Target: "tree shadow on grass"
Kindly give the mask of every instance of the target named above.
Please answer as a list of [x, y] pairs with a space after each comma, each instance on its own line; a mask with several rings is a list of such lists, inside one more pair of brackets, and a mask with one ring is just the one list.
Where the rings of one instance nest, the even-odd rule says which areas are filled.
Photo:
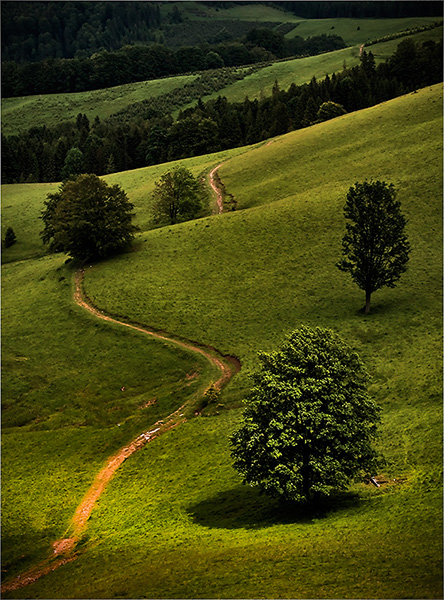
[[239, 485], [231, 489], [220, 492], [214, 496], [189, 507], [186, 512], [192, 517], [195, 524], [212, 528], [235, 529], [241, 528], [248, 529], [258, 529], [278, 525], [296, 523], [310, 523], [314, 520], [321, 519], [332, 513], [338, 513], [345, 511], [349, 514], [350, 510], [358, 510], [362, 499], [359, 494], [352, 492], [338, 492], [334, 495], [307, 504], [291, 503], [285, 503], [262, 494], [257, 488], [252, 488], [245, 485]]

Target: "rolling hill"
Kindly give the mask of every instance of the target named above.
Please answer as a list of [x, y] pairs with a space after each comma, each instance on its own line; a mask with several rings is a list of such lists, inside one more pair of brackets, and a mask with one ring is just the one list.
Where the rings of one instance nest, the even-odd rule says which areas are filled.
[[[220, 403], [147, 445], [120, 468], [92, 515], [79, 558], [26, 588], [6, 593], [4, 597], [170, 597], [396, 598], [442, 598], [442, 366], [442, 85], [438, 85], [250, 147], [181, 161], [198, 175], [220, 164], [219, 176], [237, 201], [237, 210], [169, 227], [150, 229], [151, 190], [161, 174], [172, 167], [171, 163], [107, 176], [105, 180], [122, 185], [134, 203], [141, 232], [132, 252], [85, 269], [86, 293], [101, 310], [215, 347], [242, 360], [242, 370], [221, 394]], [[19, 243], [5, 251], [2, 282], [5, 409], [3, 420], [3, 553], [8, 577], [50, 552], [50, 543], [65, 533], [72, 513], [104, 459], [157, 418], [176, 407], [186, 393], [189, 373], [202, 374], [191, 391], [196, 394], [209, 376], [196, 357], [97, 322], [72, 304], [72, 267], [59, 255], [43, 255], [38, 242], [38, 215], [51, 184], [3, 186], [3, 224], [13, 224]], [[250, 383], [249, 376], [257, 366], [257, 351], [275, 349], [284, 335], [302, 323], [332, 328], [360, 353], [372, 376], [371, 393], [384, 410], [379, 447], [386, 459], [379, 489], [357, 483], [317, 511], [284, 511], [273, 501], [242, 485], [230, 462], [228, 435], [239, 423], [241, 401]], [[408, 221], [407, 232], [413, 248], [409, 268], [397, 288], [380, 290], [374, 297], [374, 313], [362, 316], [363, 294], [335, 268], [344, 229], [342, 210], [348, 187], [365, 178], [393, 181]], [[157, 413], [140, 408], [154, 397], [158, 398]]]
[[[14, 135], [31, 127], [62, 123], [67, 120], [74, 120], [79, 113], [86, 114], [91, 123], [96, 116], [103, 120], [131, 105], [149, 98], [156, 98], [180, 88], [196, 79], [197, 73], [143, 82], [128, 84], [100, 90], [67, 94], [55, 94], [36, 96], [28, 96], [2, 99], [2, 130], [5, 135]], [[212, 94], [201, 97], [204, 101], [217, 96], [226, 96], [230, 102], [242, 102], [247, 95], [251, 99], [271, 95], [273, 85], [277, 80], [281, 89], [288, 89], [292, 83], [299, 85], [309, 82], [313, 76], [321, 80], [326, 75], [341, 71], [345, 62], [349, 68], [359, 63], [359, 46], [368, 39], [361, 36], [358, 42], [354, 42], [350, 47], [316, 56], [280, 61], [268, 65]], [[394, 53], [400, 40], [394, 39], [375, 44], [370, 47], [377, 63], [385, 60]], [[442, 40], [442, 26], [437, 28], [407, 36], [420, 43], [429, 40]], [[397, 32], [403, 25], [397, 22], [387, 33]], [[184, 109], [194, 104], [198, 97], [197, 95], [194, 102], [184, 104], [180, 108]], [[361, 24], [364, 28], [365, 19]]]

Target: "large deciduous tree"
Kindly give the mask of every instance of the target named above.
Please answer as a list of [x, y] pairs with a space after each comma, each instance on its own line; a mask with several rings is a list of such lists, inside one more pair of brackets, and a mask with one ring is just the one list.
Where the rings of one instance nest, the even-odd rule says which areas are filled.
[[137, 229], [132, 223], [133, 207], [124, 191], [117, 185], [110, 186], [96, 175], [84, 174], [75, 179], [64, 182], [56, 193], [48, 194], [41, 216], [45, 226], [41, 234], [44, 243], [48, 243], [51, 251], [62, 251], [68, 253], [71, 257], [82, 260], [103, 258], [129, 247]]
[[208, 193], [202, 181], [194, 177], [192, 173], [184, 167], [178, 167], [173, 170], [166, 173], [155, 184], [153, 211], [153, 218], [154, 222], [162, 224], [173, 224], [195, 218], [202, 209], [204, 201], [208, 198]]
[[372, 293], [384, 286], [393, 288], [406, 268], [409, 257], [410, 247], [405, 231], [406, 220], [400, 210], [400, 202], [396, 200], [396, 193], [393, 184], [379, 181], [357, 183], [349, 189], [344, 210], [344, 216], [348, 221], [342, 243], [342, 258], [337, 264], [339, 269], [350, 274], [354, 281], [366, 294], [365, 313], [369, 313]]
[[254, 384], [247, 398], [241, 428], [230, 437], [235, 468], [239, 471], [246, 483], [258, 486], [267, 494], [290, 501], [308, 501], [317, 496], [328, 495], [335, 489], [345, 489], [353, 478], [374, 473], [378, 463], [377, 453], [372, 447], [379, 420], [379, 409], [367, 392], [368, 375], [358, 355], [330, 330], [303, 326], [289, 335], [278, 351], [258, 354], [263, 367], [253, 377]]

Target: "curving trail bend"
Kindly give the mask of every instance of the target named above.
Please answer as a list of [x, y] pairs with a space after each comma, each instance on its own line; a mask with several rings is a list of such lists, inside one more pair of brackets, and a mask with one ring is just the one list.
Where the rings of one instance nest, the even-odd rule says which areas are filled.
[[[178, 409], [162, 420], [160, 420], [115, 454], [109, 458], [106, 464], [97, 475], [93, 483], [75, 512], [67, 532], [68, 536], [53, 543], [53, 554], [48, 558], [26, 572], [0, 586], [3, 593], [24, 587], [34, 582], [41, 577], [48, 574], [63, 565], [76, 559], [80, 553], [75, 550], [77, 545], [87, 527], [87, 523], [95, 504], [116, 471], [127, 458], [151, 441], [171, 429], [186, 421], [183, 411], [191, 402], [191, 398]], [[84, 270], [78, 270], [75, 275], [75, 288], [74, 299], [77, 304], [98, 318], [130, 328], [160, 340], [175, 344], [185, 349], [204, 356], [210, 363], [218, 368], [220, 375], [219, 379], [212, 384], [220, 390], [240, 368], [240, 364], [238, 360], [232, 357], [219, 357], [209, 350], [187, 341], [175, 339], [164, 334], [110, 317], [95, 307], [85, 296], [83, 290]], [[210, 173], [210, 181], [214, 180], [212, 176], [218, 167]], [[216, 187], [212, 186], [218, 195], [222, 199]], [[218, 200], [219, 209], [223, 209]]]
[[217, 166], [213, 168], [209, 175], [209, 182], [211, 187], [215, 193], [216, 194], [217, 208], [218, 214], [222, 214], [223, 212], [223, 198], [222, 194], [220, 190], [217, 186], [214, 179], [214, 176], [217, 170], [221, 167], [223, 163], [222, 163]]

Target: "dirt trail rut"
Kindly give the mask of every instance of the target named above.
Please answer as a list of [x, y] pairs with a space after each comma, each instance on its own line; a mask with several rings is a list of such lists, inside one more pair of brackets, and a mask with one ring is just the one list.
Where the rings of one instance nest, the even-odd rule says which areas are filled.
[[217, 204], [218, 210], [218, 214], [222, 214], [223, 212], [223, 199], [222, 194], [220, 190], [217, 186], [214, 180], [214, 176], [217, 170], [221, 167], [223, 163], [221, 163], [212, 170], [209, 175], [209, 180], [211, 188], [212, 188], [216, 195]]
[[[106, 465], [101, 469], [81, 503], [76, 510], [68, 529], [66, 537], [53, 543], [53, 555], [27, 571], [2, 585], [1, 589], [2, 593], [24, 587], [32, 583], [63, 565], [76, 559], [79, 554], [75, 549], [87, 527], [87, 523], [95, 504], [116, 471], [127, 458], [151, 441], [187, 420], [182, 412], [192, 400], [190, 399], [179, 408], [167, 417], [151, 426], [149, 430], [142, 433], [135, 439], [108, 459]], [[175, 339], [164, 334], [110, 317], [92, 305], [83, 293], [83, 270], [78, 270], [75, 275], [75, 288], [74, 299], [77, 304], [102, 320], [115, 323], [141, 332], [154, 338], [172, 343], [188, 350], [204, 356], [210, 363], [218, 368], [221, 377], [212, 385], [219, 389], [240, 369], [240, 362], [231, 357], [218, 357], [215, 351], [201, 347], [191, 342]], [[216, 167], [210, 174], [210, 182], [214, 173], [220, 167]], [[221, 213], [223, 208], [218, 199], [218, 205]], [[213, 189], [219, 194], [218, 189], [212, 185]]]

